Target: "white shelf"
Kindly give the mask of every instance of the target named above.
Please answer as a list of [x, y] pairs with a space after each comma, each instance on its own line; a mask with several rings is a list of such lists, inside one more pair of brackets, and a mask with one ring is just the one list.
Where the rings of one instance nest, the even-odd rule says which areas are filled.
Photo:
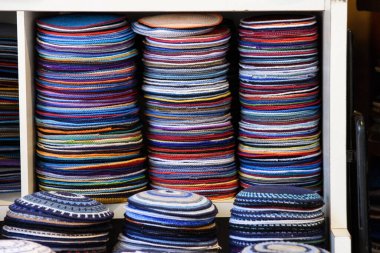
[[330, 233], [331, 247], [331, 252], [338, 253], [346, 253], [351, 252], [351, 237], [347, 229], [331, 229]]
[[323, 11], [325, 8], [325, 0], [306, 0], [302, 1], [298, 0], [234, 0], [181, 0], [141, 0], [137, 1], [125, 0], [61, 0], [1, 0], [0, 9], [14, 11], [14, 10], [33, 11], [54, 11], [77, 12], [77, 11], [88, 12], [100, 11], [105, 12], [173, 12], [184, 11], [182, 12], [199, 11], [206, 12], [237, 11], [241, 12], [246, 11]]
[[[17, 11], [19, 58], [20, 127], [21, 143], [21, 157], [22, 195], [30, 194], [37, 189], [35, 182], [34, 167], [35, 130], [34, 125], [34, 64], [35, 18], [47, 15], [53, 15], [59, 12], [120, 12], [125, 13], [127, 17], [143, 16], [148, 12], [229, 12], [225, 15], [236, 20], [240, 17], [247, 16], [257, 12], [279, 12], [286, 11], [295, 12], [299, 11], [318, 12], [320, 16], [322, 32], [321, 45], [323, 50], [322, 75], [323, 92], [322, 96], [323, 106], [323, 154], [324, 198], [326, 205], [326, 212], [329, 222], [331, 245], [331, 253], [351, 253], [350, 241], [351, 239], [347, 229], [347, 213], [346, 150], [346, 52], [347, 2], [338, 0], [236, 0], [142, 0], [136, 1], [124, 0], [0, 0], [0, 20], [4, 21], [8, 19], [3, 11]], [[218, 217], [229, 217], [233, 201], [214, 201], [219, 211]], [[123, 218], [125, 210], [125, 203], [107, 205], [115, 214], [115, 218]], [[7, 210], [7, 205], [14, 200], [0, 197], [0, 220], [2, 220]]]

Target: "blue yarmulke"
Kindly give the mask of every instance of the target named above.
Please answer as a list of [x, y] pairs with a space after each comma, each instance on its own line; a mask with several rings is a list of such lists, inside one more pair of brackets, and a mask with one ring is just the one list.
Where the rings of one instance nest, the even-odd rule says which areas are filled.
[[47, 247], [34, 242], [22, 240], [0, 240], [0, 252], [3, 253], [54, 253], [54, 251]]
[[323, 205], [323, 201], [320, 195], [311, 190], [304, 188], [292, 186], [266, 185], [258, 185], [245, 189], [238, 193], [235, 200], [235, 205], [244, 206], [276, 206], [291, 207], [289, 206], [298, 207], [320, 207]]
[[209, 214], [215, 215], [217, 211], [215, 207], [209, 199], [200, 195], [191, 192], [170, 190], [150, 190], [148, 191], [141, 192], [134, 195], [128, 199], [128, 203], [135, 206], [141, 207], [145, 209], [153, 209], [159, 212], [167, 212], [172, 211], [174, 215], [177, 212], [185, 211], [186, 212], [198, 211], [198, 215], [205, 214], [199, 211], [208, 210]]
[[38, 26], [48, 30], [59, 31], [85, 31], [96, 30], [100, 27], [108, 26], [112, 24], [118, 23], [117, 26], [121, 26], [120, 22], [126, 18], [124, 16], [113, 14], [80, 14], [76, 13], [74, 14], [59, 15], [55, 16], [42, 18], [38, 19], [37, 24]]
[[254, 186], [241, 191], [236, 197], [233, 207], [231, 211], [231, 216], [229, 221], [230, 231], [229, 235], [232, 252], [239, 252], [245, 247], [268, 241], [292, 241], [302, 243], [317, 245], [322, 245], [324, 241], [324, 223], [325, 219], [323, 211], [323, 201], [320, 195], [308, 189], [289, 186], [276, 185], [274, 186]]
[[109, 231], [111, 227], [109, 223], [113, 216], [113, 212], [100, 203], [87, 197], [75, 194], [62, 192], [37, 192], [18, 199], [9, 207], [2, 231], [2, 235], [7, 238], [14, 239], [21, 239], [34, 241], [51, 248], [55, 251], [73, 252], [106, 252], [106, 244], [109, 239]]
[[119, 242], [115, 247], [114, 252], [144, 251], [153, 252], [157, 251], [164, 252], [218, 252], [219, 248], [216, 234], [215, 217], [217, 210], [210, 200], [203, 196], [190, 192], [170, 190], [151, 190], [138, 193], [129, 198], [125, 214], [126, 220], [126, 224], [123, 231], [119, 236]]
[[278, 242], [264, 242], [257, 244], [253, 246], [249, 246], [245, 248], [240, 252], [242, 253], [329, 253], [326, 250], [310, 245], [300, 243], [288, 242], [276, 241]]
[[94, 222], [109, 221], [113, 216], [113, 212], [109, 210], [106, 206], [94, 200], [84, 196], [72, 193], [58, 192], [38, 192], [25, 196], [16, 200], [14, 204], [9, 208], [12, 209], [18, 207], [24, 207], [36, 215], [40, 213], [48, 215], [52, 217], [61, 218], [86, 222]]

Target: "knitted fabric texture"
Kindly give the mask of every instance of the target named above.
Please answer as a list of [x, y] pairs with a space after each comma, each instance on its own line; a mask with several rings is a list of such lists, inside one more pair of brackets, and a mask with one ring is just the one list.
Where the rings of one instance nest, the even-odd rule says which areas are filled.
[[37, 192], [18, 199], [10, 206], [5, 219], [5, 223], [2, 231], [2, 235], [7, 238], [28, 240], [36, 242], [51, 248], [57, 252], [106, 252], [106, 244], [109, 239], [110, 222], [113, 217], [113, 213], [102, 204], [87, 197], [75, 194], [62, 192]]
[[137, 51], [134, 46], [134, 34], [124, 16], [109, 14], [69, 14], [38, 19], [37, 26], [36, 48], [38, 53], [38, 62], [35, 81], [36, 91], [37, 161], [36, 170], [40, 190], [72, 192], [91, 197], [104, 203], [125, 202], [128, 196], [145, 189], [147, 185], [145, 157], [142, 151], [143, 143], [137, 98], [135, 71], [136, 71], [135, 58]]
[[246, 189], [237, 194], [231, 213], [229, 224], [230, 228], [230, 244], [233, 252], [239, 252], [245, 247], [267, 241], [285, 241], [289, 240], [299, 243], [305, 243], [315, 245], [324, 245], [324, 214], [322, 210], [324, 204], [320, 195], [311, 190], [303, 188], [291, 186], [274, 185], [272, 186], [253, 186]]
[[240, 91], [241, 119], [239, 125], [239, 144], [238, 153], [240, 161], [240, 185], [245, 188], [254, 185], [265, 185], [270, 184], [289, 185], [306, 187], [317, 191], [321, 190], [321, 175], [322, 167], [320, 139], [321, 135], [320, 126], [321, 104], [320, 100], [319, 41], [318, 25], [315, 15], [267, 15], [244, 18], [240, 21], [239, 37], [240, 65]]
[[[230, 115], [231, 97], [227, 76], [229, 69], [229, 64], [226, 59], [226, 55], [229, 48], [230, 30], [227, 26], [215, 26], [218, 15], [198, 14], [187, 14], [161, 15], [142, 19], [132, 24], [136, 33], [146, 36], [144, 41], [145, 49], [143, 53], [144, 72], [143, 89], [146, 102], [145, 114], [148, 126], [147, 133], [150, 167], [149, 172], [152, 189], [169, 189], [191, 191], [213, 199], [230, 199], [235, 195], [238, 187], [234, 150], [234, 134]], [[181, 22], [177, 24], [176, 20], [186, 20], [190, 20], [187, 26]], [[172, 28], [179, 24], [182, 28]], [[197, 28], [191, 27], [196, 24]]]
[[156, 252], [218, 252], [219, 248], [216, 236], [215, 218], [217, 210], [210, 200], [200, 195], [191, 192], [168, 190], [150, 190], [136, 194], [129, 198], [127, 209], [125, 214], [126, 222], [123, 233], [119, 234], [119, 242], [114, 249], [114, 253], [139, 251]]

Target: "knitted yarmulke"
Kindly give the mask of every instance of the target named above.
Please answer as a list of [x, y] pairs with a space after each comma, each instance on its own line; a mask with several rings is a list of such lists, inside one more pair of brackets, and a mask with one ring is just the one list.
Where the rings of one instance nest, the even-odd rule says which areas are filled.
[[54, 251], [53, 251], [47, 247], [34, 242], [22, 240], [0, 240], [0, 252], [3, 253], [54, 253]]
[[129, 198], [125, 214], [126, 220], [126, 224], [123, 231], [119, 236], [119, 242], [115, 247], [114, 252], [127, 252], [135, 250], [139, 250], [151, 252], [217, 252], [219, 248], [216, 234], [215, 217], [217, 210], [215, 206], [207, 198], [191, 192], [168, 190], [151, 190], [138, 193]]
[[262, 185], [257, 185], [245, 189], [238, 193], [235, 200], [234, 205], [245, 206], [271, 206], [288, 207], [311, 208], [318, 208], [323, 206], [323, 201], [320, 195], [311, 190], [299, 187], [292, 186]]
[[38, 26], [48, 30], [63, 32], [67, 32], [74, 31], [78, 32], [82, 31], [83, 32], [94, 31], [102, 29], [107, 29], [119, 27], [126, 23], [124, 16], [112, 14], [93, 14], [89, 15], [77, 14], [67, 14], [61, 15], [41, 18], [36, 21]]
[[58, 252], [106, 252], [106, 244], [109, 239], [109, 233], [111, 226], [109, 223], [113, 216], [113, 212], [100, 203], [87, 197], [71, 193], [61, 192], [37, 192], [18, 199], [10, 206], [4, 221], [4, 225], [2, 229], [2, 235], [7, 238], [29, 240], [40, 243]]
[[186, 211], [184, 212], [198, 211], [199, 215], [204, 213], [201, 211], [207, 210], [211, 214], [216, 214], [216, 208], [209, 199], [200, 195], [194, 193], [182, 191], [170, 190], [151, 190], [138, 193], [129, 198], [128, 202], [129, 204], [143, 208], [155, 210], [159, 212], [161, 211], [172, 211], [174, 215], [177, 212]]
[[253, 246], [249, 246], [245, 248], [240, 252], [242, 253], [329, 253], [326, 250], [310, 245], [300, 243], [288, 242], [277, 241], [275, 242], [265, 242], [259, 243]]
[[274, 185], [272, 186], [253, 186], [243, 190], [237, 195], [231, 212], [231, 216], [229, 221], [230, 231], [229, 235], [232, 252], [239, 252], [245, 247], [268, 241], [293, 241], [299, 243], [305, 243], [319, 246], [324, 244], [324, 223], [325, 219], [323, 211], [323, 201], [321, 196], [309, 189], [301, 188], [292, 186]]
[[9, 208], [16, 211], [18, 207], [22, 207], [29, 210], [29, 211], [37, 216], [40, 213], [57, 218], [63, 218], [85, 222], [89, 222], [93, 221], [96, 222], [109, 221], [113, 216], [113, 212], [109, 210], [106, 206], [94, 200], [87, 197], [76, 194], [63, 192], [38, 192], [25, 196], [16, 200], [14, 204]]
[[223, 18], [220, 14], [190, 13], [186, 14], [186, 13], [177, 14], [173, 13], [174, 14], [164, 14], [153, 16], [144, 17], [139, 19], [138, 22], [147, 26], [151, 27], [160, 28], [183, 29], [190, 29], [208, 27], [219, 25], [222, 22]]

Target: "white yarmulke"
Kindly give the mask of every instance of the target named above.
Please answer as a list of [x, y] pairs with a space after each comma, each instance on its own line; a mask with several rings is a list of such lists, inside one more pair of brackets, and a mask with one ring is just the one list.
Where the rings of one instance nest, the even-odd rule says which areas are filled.
[[34, 242], [22, 240], [0, 240], [0, 252], [3, 253], [26, 253], [30, 252], [31, 253], [54, 253], [54, 251], [47, 247]]

